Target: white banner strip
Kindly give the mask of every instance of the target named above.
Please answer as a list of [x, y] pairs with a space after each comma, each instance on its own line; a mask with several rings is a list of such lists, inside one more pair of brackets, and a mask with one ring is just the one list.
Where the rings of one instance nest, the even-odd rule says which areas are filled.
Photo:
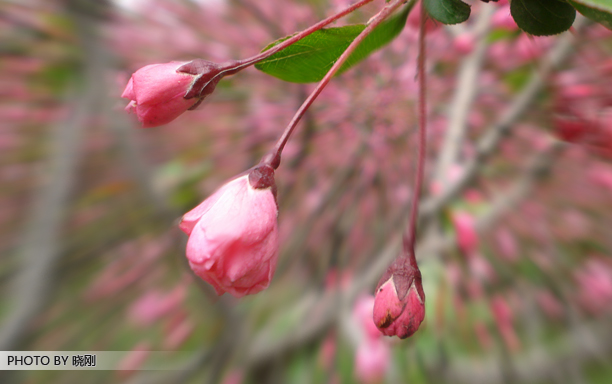
[[0, 351], [0, 370], [175, 370], [185, 366], [193, 356], [193, 352], [185, 351]]

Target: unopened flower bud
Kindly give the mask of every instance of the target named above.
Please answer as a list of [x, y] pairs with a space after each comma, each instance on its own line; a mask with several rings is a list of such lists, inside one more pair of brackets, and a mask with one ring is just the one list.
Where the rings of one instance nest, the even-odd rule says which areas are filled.
[[197, 107], [205, 97], [211, 93], [222, 76], [220, 74], [220, 66], [214, 63], [203, 60], [195, 60], [188, 62], [174, 62], [148, 65], [135, 72], [130, 79], [121, 97], [131, 100], [125, 110], [134, 112], [144, 127], [154, 127], [169, 123], [186, 111]]
[[236, 178], [228, 182], [207, 199], [191, 211], [184, 215], [180, 227], [189, 237], [186, 253], [192, 270], [201, 278], [213, 286], [219, 296], [226, 292], [236, 297], [257, 293], [268, 287], [276, 268], [278, 253], [278, 235], [277, 218], [278, 210], [274, 193], [274, 172], [268, 165], [261, 165], [254, 168], [250, 173]]
[[401, 339], [407, 338], [417, 331], [425, 315], [425, 296], [423, 291], [421, 274], [413, 255], [412, 260], [407, 257], [400, 257], [390, 266], [380, 280], [376, 289], [373, 316], [374, 323], [385, 336], [397, 336]]

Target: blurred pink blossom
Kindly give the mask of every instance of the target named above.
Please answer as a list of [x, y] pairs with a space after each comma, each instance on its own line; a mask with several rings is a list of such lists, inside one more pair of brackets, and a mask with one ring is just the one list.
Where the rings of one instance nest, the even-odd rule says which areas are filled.
[[148, 291], [130, 306], [128, 314], [129, 319], [135, 324], [142, 326], [148, 326], [157, 320], [173, 311], [181, 304], [185, 297], [186, 290], [184, 285], [180, 285], [173, 290], [165, 294], [157, 290]]
[[609, 304], [612, 300], [612, 266], [608, 263], [596, 258], [591, 258], [582, 269], [578, 270], [575, 274], [575, 278], [579, 287], [577, 302], [590, 312], [594, 314], [599, 314], [610, 310]]
[[496, 295], [491, 300], [491, 310], [500, 333], [504, 342], [510, 351], [517, 351], [520, 347], [520, 342], [513, 324], [513, 315], [512, 310], [504, 298], [500, 295]]
[[495, 278], [496, 274], [493, 268], [487, 259], [480, 254], [476, 253], [469, 258], [468, 263], [470, 270], [472, 275], [480, 280], [487, 282], [492, 282]]
[[495, 235], [495, 239], [501, 255], [507, 260], [513, 262], [518, 260], [518, 247], [515, 239], [513, 235], [507, 228], [503, 227], [496, 231]]
[[463, 211], [456, 211], [452, 213], [452, 219], [459, 249], [466, 255], [470, 255], [476, 251], [479, 241], [475, 228], [475, 221], [472, 215]]
[[386, 372], [390, 365], [391, 361], [391, 352], [389, 346], [381, 339], [374, 340], [367, 340], [359, 345], [357, 348], [355, 359], [355, 375], [359, 382], [368, 384], [381, 382], [384, 377]]
[[163, 343], [164, 348], [168, 350], [174, 350], [180, 347], [192, 334], [195, 328], [193, 322], [183, 316], [179, 316], [171, 322], [165, 329], [165, 335]]
[[536, 293], [536, 300], [538, 304], [543, 311], [549, 318], [554, 319], [559, 319], [563, 316], [564, 311], [563, 307], [557, 298], [548, 290], [541, 290]]
[[222, 384], [240, 384], [243, 382], [244, 376], [243, 372], [239, 370], [232, 370], [225, 376], [222, 382]]
[[512, 17], [510, 11], [510, 5], [506, 5], [499, 8], [494, 14], [491, 21], [492, 25], [497, 28], [504, 29], [511, 31], [517, 30], [518, 26]]
[[475, 44], [475, 37], [472, 33], [466, 32], [460, 34], [454, 38], [453, 42], [453, 46], [456, 51], [461, 54], [468, 54], [472, 52], [474, 48]]
[[320, 366], [325, 370], [329, 370], [333, 366], [333, 362], [335, 358], [337, 347], [336, 337], [335, 334], [330, 332], [325, 338], [322, 343], [320, 349], [317, 361]]
[[363, 295], [358, 297], [353, 308], [353, 316], [365, 334], [369, 339], [377, 339], [383, 335], [376, 326], [373, 320], [373, 311], [375, 299], [373, 295]]
[[594, 166], [588, 170], [588, 176], [591, 182], [597, 185], [606, 189], [610, 192], [612, 192], [612, 167], [602, 165], [598, 166]]
[[[421, 15], [421, 6], [422, 2], [418, 2], [414, 7], [410, 13], [407, 20], [407, 26], [414, 30], [418, 31], [420, 23]], [[427, 32], [430, 33], [434, 31], [440, 27], [440, 23], [432, 19], [431, 17], [427, 16], [425, 27]]]
[[140, 369], [146, 360], [149, 356], [151, 352], [151, 346], [148, 342], [144, 341], [145, 342], [140, 342], [126, 355], [122, 359], [119, 363], [117, 368], [117, 372], [118, 376], [124, 379], [132, 375], [135, 371]]

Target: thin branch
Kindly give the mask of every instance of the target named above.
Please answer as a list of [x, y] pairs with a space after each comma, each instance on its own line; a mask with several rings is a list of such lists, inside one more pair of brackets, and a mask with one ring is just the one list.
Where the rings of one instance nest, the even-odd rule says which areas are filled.
[[[282, 151], [302, 117], [326, 86], [334, 75], [339, 71], [342, 66], [359, 45], [374, 29], [403, 4], [403, 0], [396, 0], [387, 4], [380, 12], [370, 19], [367, 25], [350, 44], [329, 70], [314, 90], [299, 108], [279, 139], [270, 154], [264, 157], [261, 163], [267, 163], [276, 169], [280, 165]], [[412, 8], [416, 0], [412, 0], [407, 6]]]
[[448, 116], [448, 126], [440, 152], [433, 179], [439, 181], [444, 189], [447, 185], [449, 180], [446, 176], [451, 165], [457, 161], [467, 127], [468, 115], [478, 90], [478, 77], [484, 61], [488, 45], [490, 20], [496, 7], [483, 5], [477, 21], [471, 33], [477, 38], [475, 49], [463, 60], [459, 70], [455, 94], [451, 103]]

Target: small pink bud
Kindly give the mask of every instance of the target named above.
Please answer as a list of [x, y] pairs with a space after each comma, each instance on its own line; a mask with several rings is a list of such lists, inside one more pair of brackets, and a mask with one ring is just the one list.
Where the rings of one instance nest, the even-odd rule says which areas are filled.
[[400, 339], [404, 339], [415, 333], [418, 329], [425, 316], [425, 309], [424, 305], [425, 297], [422, 285], [421, 274], [415, 261], [411, 262], [407, 257], [400, 257], [389, 267], [379, 282], [376, 291], [373, 313], [373, 320], [380, 331], [387, 336], [397, 335]]
[[125, 109], [129, 112], [134, 111], [144, 128], [159, 126], [170, 122], [189, 109], [195, 108], [205, 96], [211, 93], [219, 80], [219, 66], [213, 63], [202, 60], [194, 60], [190, 62], [174, 62], [148, 65], [135, 72], [130, 79], [121, 97], [131, 100]]
[[278, 254], [278, 234], [277, 217], [278, 211], [274, 191], [274, 171], [270, 166], [260, 165], [247, 174], [231, 180], [198, 206], [183, 216], [180, 227], [189, 237], [186, 252], [189, 263], [194, 273], [214, 287], [218, 295], [228, 292], [236, 297], [257, 293], [267, 288], [275, 271]]
[[465, 212], [457, 211], [452, 214], [452, 221], [455, 229], [458, 245], [462, 252], [469, 256], [474, 252], [475, 252], [478, 246], [478, 236], [475, 230], [475, 224], [473, 216]]
[[471, 33], [468, 32], [457, 35], [454, 40], [453, 43], [454, 48], [461, 54], [468, 54], [474, 50], [475, 44], [475, 36]]
[[359, 382], [368, 384], [381, 382], [391, 362], [391, 352], [389, 346], [380, 339], [376, 340], [367, 340], [358, 346], [355, 358], [355, 375]]

